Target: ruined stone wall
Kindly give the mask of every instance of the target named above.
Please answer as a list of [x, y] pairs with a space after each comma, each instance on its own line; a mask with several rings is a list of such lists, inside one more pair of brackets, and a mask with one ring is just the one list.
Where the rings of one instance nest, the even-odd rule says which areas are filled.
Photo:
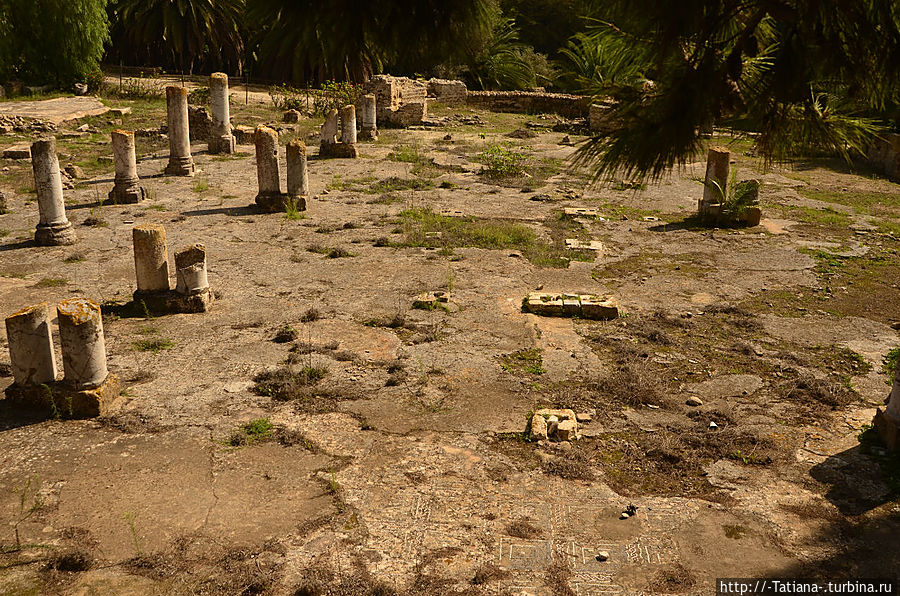
[[472, 106], [494, 111], [520, 113], [554, 113], [567, 118], [588, 118], [590, 98], [573, 95], [538, 92], [512, 91], [469, 91], [467, 95], [467, 103]]
[[427, 116], [427, 86], [425, 82], [402, 77], [395, 77], [388, 75], [376, 75], [365, 84], [364, 89], [366, 93], [374, 94], [376, 99], [376, 116], [379, 126], [384, 124], [403, 127], [418, 124]]
[[890, 179], [896, 181], [900, 181], [900, 133], [886, 134], [883, 139], [878, 139], [869, 152], [868, 157], [869, 161], [880, 171]]
[[437, 79], [433, 78], [428, 81], [427, 86], [427, 90], [428, 96], [448, 105], [454, 105], [465, 104], [467, 100], [468, 92], [467, 88], [464, 82], [457, 80], [453, 80]]

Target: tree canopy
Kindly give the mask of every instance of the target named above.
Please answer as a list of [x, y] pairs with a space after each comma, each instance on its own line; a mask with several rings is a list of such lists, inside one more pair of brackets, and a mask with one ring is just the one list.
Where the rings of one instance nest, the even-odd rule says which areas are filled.
[[109, 40], [105, 0], [0, 0], [0, 70], [5, 77], [16, 76], [28, 81], [43, 83], [49, 78], [59, 86], [67, 86], [77, 81], [84, 81], [98, 66], [104, 52], [104, 45]]
[[685, 163], [700, 148], [700, 129], [722, 118], [740, 117], [758, 131], [757, 149], [767, 159], [777, 159], [811, 146], [847, 154], [865, 148], [880, 124], [872, 115], [897, 101], [900, 84], [900, 3], [873, 0], [721, 0], [609, 0], [595, 3], [602, 6], [602, 20], [595, 21], [589, 35], [607, 63], [607, 74], [628, 71], [629, 77], [595, 76], [592, 92], [617, 101], [611, 117], [622, 126], [607, 137], [595, 139], [581, 149], [580, 159], [605, 174], [658, 176], [674, 165]]

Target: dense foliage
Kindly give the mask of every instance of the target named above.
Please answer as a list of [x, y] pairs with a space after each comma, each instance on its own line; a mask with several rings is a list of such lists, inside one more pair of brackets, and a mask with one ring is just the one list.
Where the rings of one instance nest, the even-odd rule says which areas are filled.
[[97, 69], [104, 52], [104, 45], [108, 40], [108, 24], [105, 9], [107, 0], [0, 0], [0, 77], [7, 78], [17, 77], [27, 82], [39, 84], [51, 82], [65, 88], [77, 81], [84, 81]]

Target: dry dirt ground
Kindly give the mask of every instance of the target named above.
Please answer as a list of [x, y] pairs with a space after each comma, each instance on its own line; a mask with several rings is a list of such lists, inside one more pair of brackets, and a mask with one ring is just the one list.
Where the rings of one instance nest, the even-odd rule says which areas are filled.
[[[128, 387], [112, 414], [94, 421], [47, 419], [0, 407], [0, 594], [579, 594], [711, 594], [715, 577], [879, 577], [900, 570], [900, 466], [864, 432], [888, 390], [882, 360], [898, 344], [900, 187], [837, 161], [813, 158], [764, 170], [744, 142], [721, 134], [713, 143], [730, 143], [741, 178], [760, 177], [764, 219], [760, 228], [704, 229], [690, 218], [702, 191], [703, 157], [657, 184], [588, 186], [586, 176], [566, 168], [573, 151], [546, 116], [498, 114], [434, 105], [446, 126], [430, 130], [383, 130], [379, 142], [361, 144], [358, 160], [310, 158], [312, 195], [303, 218], [256, 212], [254, 148], [242, 145], [234, 157], [212, 157], [197, 143], [193, 155], [202, 172], [193, 178], [162, 177], [166, 143], [139, 138], [139, 170], [151, 198], [138, 206], [103, 203], [113, 181], [108, 132], [120, 124], [102, 116], [62, 124], [63, 131], [88, 122], [94, 132], [58, 141], [62, 164], [79, 163], [89, 175], [65, 195], [80, 241], [72, 247], [35, 247], [31, 241], [38, 215], [28, 161], [3, 160], [0, 180], [11, 213], [0, 215], [0, 306], [4, 316], [33, 303], [83, 296], [104, 304], [109, 367]], [[207, 314], [161, 315], [124, 309], [135, 286], [130, 229], [145, 222], [166, 225], [170, 252], [191, 242], [205, 243], [216, 302]], [[538, 288], [614, 295], [623, 317], [609, 322], [544, 318], [521, 312], [522, 297]], [[541, 447], [523, 435], [531, 410], [558, 405], [594, 415], [581, 440], [565, 448]], [[482, 175], [481, 151], [505, 144], [525, 157], [527, 174], [498, 179]], [[106, 102], [134, 107], [121, 125], [139, 129], [165, 121], [161, 101]], [[447, 310], [411, 310], [412, 296], [439, 288], [453, 294]], [[279, 120], [275, 110], [262, 105], [234, 106], [236, 125]], [[565, 238], [603, 241], [603, 255], [565, 251]], [[565, 219], [563, 207], [596, 208], [599, 218]], [[319, 121], [311, 118], [283, 139], [316, 131]], [[533, 139], [508, 137], [516, 129], [535, 131]], [[28, 141], [20, 135], [1, 139], [5, 146]], [[619, 520], [629, 504], [637, 513]]]

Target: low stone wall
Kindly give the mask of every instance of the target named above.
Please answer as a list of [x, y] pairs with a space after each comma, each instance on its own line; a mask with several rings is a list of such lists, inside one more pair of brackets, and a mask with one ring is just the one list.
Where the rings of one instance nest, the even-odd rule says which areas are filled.
[[371, 78], [363, 87], [365, 92], [375, 95], [376, 101], [376, 118], [379, 126], [386, 124], [403, 127], [420, 124], [427, 115], [427, 106], [426, 102], [427, 86], [425, 82], [402, 77], [395, 77], [388, 75], [378, 75]]
[[884, 135], [884, 139], [878, 139], [868, 153], [868, 159], [879, 171], [892, 180], [896, 181], [900, 181], [900, 134], [895, 133]]
[[505, 112], [538, 114], [539, 113], [554, 113], [567, 118], [587, 118], [589, 114], [590, 98], [580, 96], [554, 93], [515, 91], [469, 91], [467, 97], [468, 105], [494, 111]]
[[433, 98], [447, 105], [454, 105], [465, 104], [467, 100], [468, 92], [467, 88], [464, 82], [457, 80], [453, 80], [437, 79], [433, 78], [428, 81], [427, 86], [428, 97]]

